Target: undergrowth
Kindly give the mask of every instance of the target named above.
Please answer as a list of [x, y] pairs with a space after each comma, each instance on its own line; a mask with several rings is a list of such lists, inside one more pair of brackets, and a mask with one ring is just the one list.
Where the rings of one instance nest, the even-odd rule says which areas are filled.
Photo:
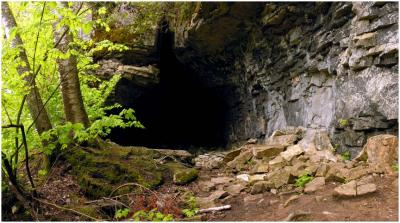
[[311, 174], [307, 173], [306, 173], [302, 175], [301, 175], [296, 179], [295, 184], [296, 187], [303, 187], [314, 178]]

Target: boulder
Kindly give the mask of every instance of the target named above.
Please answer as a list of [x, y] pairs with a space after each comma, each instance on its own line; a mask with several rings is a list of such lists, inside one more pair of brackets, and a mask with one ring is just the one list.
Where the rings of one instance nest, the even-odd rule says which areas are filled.
[[257, 146], [253, 147], [253, 154], [257, 159], [261, 159], [265, 157], [275, 157], [285, 149], [285, 147], [284, 145], [276, 144], [274, 145], [265, 145]]
[[332, 146], [328, 135], [326, 131], [325, 130], [313, 129], [307, 129], [307, 130], [302, 140], [297, 143], [302, 147], [305, 152], [316, 151], [321, 151], [325, 150], [332, 151], [334, 150], [333, 146]]
[[262, 193], [267, 190], [274, 187], [274, 184], [272, 182], [268, 181], [259, 181], [255, 183], [252, 187], [250, 193], [253, 194], [257, 194]]
[[365, 184], [372, 183], [375, 181], [373, 176], [371, 175], [367, 175], [369, 176], [365, 176], [358, 180], [358, 184], [361, 185]]
[[269, 145], [292, 145], [298, 140], [298, 136], [294, 134], [289, 134], [291, 135], [281, 135], [275, 136], [277, 135], [272, 135], [271, 137], [266, 140], [266, 144]]
[[196, 169], [192, 168], [183, 168], [179, 169], [174, 169], [173, 172], [173, 182], [176, 184], [181, 185], [189, 183], [194, 180], [198, 177], [198, 172]]
[[347, 183], [339, 186], [334, 189], [334, 196], [343, 197], [351, 197], [360, 196], [372, 193], [376, 191], [377, 190], [376, 185], [372, 183], [368, 183], [360, 181], [358, 182], [354, 180]]
[[250, 184], [254, 184], [255, 182], [264, 180], [264, 177], [267, 175], [263, 174], [254, 174], [256, 175], [251, 175], [249, 176], [249, 180]]
[[239, 174], [241, 175], [237, 175], [236, 178], [246, 182], [249, 182], [249, 175], [247, 174]]
[[360, 160], [367, 161], [370, 166], [374, 166], [382, 169], [387, 173], [393, 173], [392, 165], [397, 161], [398, 157], [398, 138], [393, 135], [378, 135], [368, 139], [366, 144], [364, 145], [363, 149], [355, 159]]
[[282, 169], [278, 170], [277, 170], [267, 175], [268, 180], [272, 182], [275, 188], [279, 188], [284, 185], [288, 184], [290, 181], [292, 176], [291, 176], [290, 172]]
[[357, 182], [353, 180], [348, 183], [341, 185], [335, 188], [334, 191], [333, 195], [339, 197], [353, 197], [357, 195]]
[[325, 161], [337, 162], [337, 158], [333, 153], [331, 150], [313, 151], [312, 150], [310, 151], [311, 150], [307, 151], [307, 155], [310, 157], [310, 161], [317, 163]]
[[280, 156], [275, 157], [273, 160], [269, 161], [269, 168], [272, 169], [276, 169], [281, 168], [286, 165], [286, 161], [281, 157], [283, 156], [278, 155]]
[[305, 185], [304, 193], [311, 193], [316, 191], [324, 187], [325, 185], [325, 178], [323, 177], [317, 177]]
[[280, 153], [280, 156], [287, 161], [291, 161], [293, 157], [295, 157], [303, 153], [304, 152], [301, 146], [297, 145], [292, 145], [287, 148], [286, 151]]
[[225, 188], [224, 190], [228, 192], [231, 195], [236, 195], [240, 194], [240, 192], [246, 187], [241, 184], [233, 184], [235, 185], [231, 185]]
[[342, 182], [346, 182], [345, 181], [348, 176], [348, 174], [349, 170], [344, 168], [344, 165], [340, 165], [339, 163], [330, 163], [328, 172], [327, 172], [325, 177], [326, 181]]
[[223, 163], [224, 162], [226, 163], [231, 161], [233, 160], [241, 153], [242, 149], [243, 148], [238, 148], [240, 149], [237, 149], [230, 151], [226, 154], [225, 155], [223, 159]]
[[308, 166], [304, 163], [300, 162], [296, 163], [295, 165], [291, 166], [286, 166], [291, 168], [290, 172], [292, 176], [299, 176], [305, 173], [305, 168]]
[[348, 175], [347, 179], [350, 180], [355, 180], [361, 178], [361, 177], [374, 172], [374, 169], [367, 166], [361, 165], [362, 166], [358, 166], [350, 169], [349, 168]]
[[308, 162], [306, 163], [307, 167], [305, 168], [305, 172], [306, 172], [312, 175], [315, 175], [318, 168], [319, 168], [319, 164], [317, 163], [312, 162]]
[[253, 168], [251, 171], [253, 173], [265, 173], [269, 172], [269, 164], [267, 163], [259, 162], [261, 163], [257, 163]]
[[368, 184], [357, 185], [357, 196], [359, 196], [369, 194], [375, 192], [377, 189], [376, 185], [372, 183], [366, 183]]
[[223, 164], [223, 158], [219, 157], [214, 157], [212, 158], [207, 162], [206, 167], [208, 169], [216, 169], [220, 168]]
[[317, 177], [321, 177], [325, 176], [327, 172], [329, 169], [328, 170], [328, 165], [325, 163], [320, 163], [320, 165], [319, 165], [315, 175]]
[[179, 160], [184, 161], [188, 161], [193, 158], [193, 154], [185, 150], [181, 150], [167, 149], [153, 149], [162, 155], [165, 156], [171, 156], [178, 159]]
[[239, 171], [245, 167], [247, 162], [253, 157], [253, 155], [252, 150], [243, 150], [245, 151], [241, 151], [241, 152], [236, 158], [231, 161], [227, 163], [227, 166], [233, 169], [235, 169]]

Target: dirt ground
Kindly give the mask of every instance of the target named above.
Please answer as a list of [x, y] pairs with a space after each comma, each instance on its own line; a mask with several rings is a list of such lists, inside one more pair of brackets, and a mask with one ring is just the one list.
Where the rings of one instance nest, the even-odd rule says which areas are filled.
[[[287, 192], [284, 194], [273, 194], [270, 192], [266, 192], [260, 195], [251, 195], [245, 192], [241, 192], [239, 196], [226, 199], [221, 203], [225, 205], [230, 204], [233, 208], [224, 212], [209, 214], [206, 217], [207, 221], [283, 221], [292, 213], [301, 212], [310, 213], [292, 220], [319, 221], [398, 221], [398, 176], [383, 176], [375, 175], [374, 179], [378, 189], [375, 193], [359, 197], [350, 198], [337, 198], [332, 196], [333, 190], [339, 183], [328, 182], [324, 189], [317, 191], [313, 194], [300, 194], [298, 199], [294, 200], [284, 207], [285, 202], [292, 196], [299, 193], [293, 192], [294, 193]], [[247, 196], [253, 196], [255, 201], [244, 201]]]
[[[374, 175], [374, 182], [377, 186], [377, 191], [372, 194], [348, 199], [338, 198], [332, 196], [333, 189], [339, 184], [330, 182], [322, 189], [312, 194], [299, 194], [293, 191], [275, 194], [268, 192], [257, 195], [253, 195], [244, 191], [236, 197], [228, 197], [222, 200], [221, 204], [232, 206], [231, 210], [227, 210], [221, 212], [209, 213], [193, 220], [212, 221], [281, 221], [286, 219], [291, 213], [304, 212], [309, 214], [307, 214], [291, 220], [320, 221], [398, 221], [398, 176], [378, 175]], [[83, 205], [88, 201], [83, 195], [75, 181], [70, 173], [69, 168], [65, 166], [59, 166], [54, 169], [47, 182], [40, 188], [39, 193], [47, 200], [55, 204], [62, 206], [77, 207]], [[208, 192], [201, 192], [198, 186], [199, 180], [209, 179], [220, 174], [217, 170], [213, 172], [202, 170], [198, 180], [186, 186], [179, 186], [167, 183], [156, 190], [158, 194], [175, 199], [185, 191], [193, 191], [196, 196], [206, 196]], [[74, 221], [91, 220], [82, 216], [51, 206], [44, 205], [44, 217], [49, 220], [59, 220]], [[299, 195], [298, 199], [294, 200], [284, 207], [285, 202], [293, 195]], [[177, 205], [172, 202], [168, 212], [176, 212]], [[248, 198], [253, 198], [250, 202]]]

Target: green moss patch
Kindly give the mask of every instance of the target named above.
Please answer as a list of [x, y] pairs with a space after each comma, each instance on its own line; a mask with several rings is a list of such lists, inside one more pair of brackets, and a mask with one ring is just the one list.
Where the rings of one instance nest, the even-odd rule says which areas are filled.
[[[98, 198], [110, 195], [113, 190], [124, 183], [137, 183], [150, 188], [154, 188], [162, 183], [162, 174], [165, 170], [165, 167], [156, 163], [154, 159], [160, 156], [158, 153], [146, 148], [140, 147], [128, 147], [112, 146], [101, 149], [85, 148], [73, 149], [66, 157], [67, 161], [72, 165], [74, 174], [83, 192], [90, 198]], [[131, 187], [124, 187], [112, 194], [116, 195], [126, 193], [136, 189]]]
[[181, 185], [189, 183], [194, 180], [198, 177], [198, 172], [196, 169], [187, 167], [182, 164], [178, 163], [174, 163], [170, 162], [172, 163], [167, 163], [166, 165], [170, 171], [173, 177], [173, 182], [176, 184]]

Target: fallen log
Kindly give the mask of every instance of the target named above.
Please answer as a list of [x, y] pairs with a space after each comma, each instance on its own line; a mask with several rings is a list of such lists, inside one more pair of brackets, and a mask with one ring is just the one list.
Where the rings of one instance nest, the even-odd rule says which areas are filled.
[[202, 213], [206, 213], [210, 212], [219, 211], [227, 210], [231, 209], [231, 205], [223, 205], [225, 206], [215, 207], [205, 209], [201, 209], [197, 212], [198, 214]]

